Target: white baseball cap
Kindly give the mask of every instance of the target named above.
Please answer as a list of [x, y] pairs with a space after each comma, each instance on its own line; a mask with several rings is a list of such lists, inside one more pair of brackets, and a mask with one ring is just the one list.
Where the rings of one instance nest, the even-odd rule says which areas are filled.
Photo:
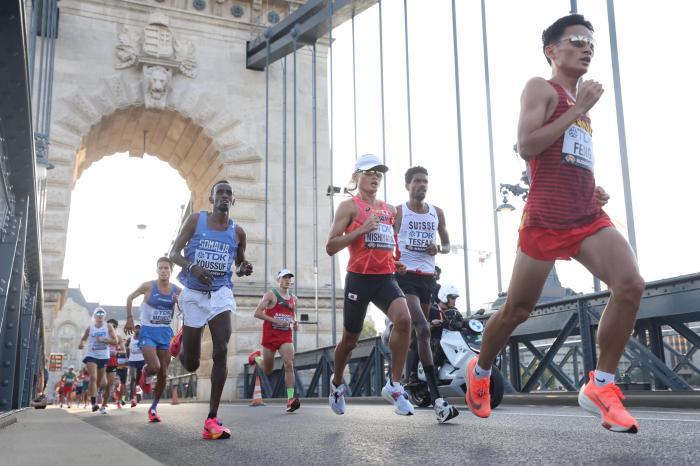
[[294, 274], [290, 271], [287, 269], [282, 269], [278, 272], [277, 277], [277, 279], [284, 278], [282, 277], [289, 276], [294, 277]]
[[373, 169], [385, 173], [390, 169], [385, 165], [382, 162], [376, 155], [372, 154], [364, 154], [357, 159], [354, 166], [354, 171], [367, 170], [371, 170]]

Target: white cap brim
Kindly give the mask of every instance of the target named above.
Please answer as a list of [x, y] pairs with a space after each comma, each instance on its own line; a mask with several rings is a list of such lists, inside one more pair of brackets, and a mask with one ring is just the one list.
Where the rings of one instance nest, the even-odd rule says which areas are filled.
[[376, 170], [385, 173], [390, 169], [387, 166], [383, 164], [380, 158], [373, 154], [364, 154], [357, 159], [354, 166], [354, 171], [367, 170]]

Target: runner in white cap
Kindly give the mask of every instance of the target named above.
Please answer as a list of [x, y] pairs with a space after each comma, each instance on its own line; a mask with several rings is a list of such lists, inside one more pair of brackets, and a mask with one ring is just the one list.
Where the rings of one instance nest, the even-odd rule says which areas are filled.
[[402, 415], [413, 415], [413, 407], [404, 396], [404, 389], [400, 383], [408, 350], [411, 326], [411, 319], [405, 297], [396, 280], [393, 272], [405, 270], [405, 266], [395, 258], [396, 236], [393, 230], [396, 212], [394, 207], [376, 198], [383, 176], [389, 170], [376, 155], [366, 154], [357, 159], [352, 177], [358, 191], [352, 198], [342, 201], [337, 209], [326, 246], [326, 253], [332, 256], [347, 247], [350, 252], [344, 289], [343, 334], [335, 349], [334, 356], [334, 373], [331, 379], [329, 404], [334, 413], [341, 415], [345, 412], [345, 395], [349, 389], [343, 380], [344, 370], [359, 339], [370, 301], [382, 310], [393, 323], [393, 329], [389, 344], [392, 357], [391, 376], [382, 390], [382, 396], [393, 404], [395, 413]]
[[[85, 331], [79, 345], [79, 349], [83, 349], [87, 342], [87, 352], [83, 361], [86, 365], [90, 377], [89, 394], [93, 413], [99, 409], [96, 396], [98, 383], [103, 390], [107, 390], [105, 373], [107, 362], [109, 358], [109, 345], [118, 343], [118, 339], [115, 331], [111, 326], [106, 323], [106, 313], [103, 308], [97, 307], [93, 313], [93, 322]], [[106, 410], [100, 411], [105, 414]]]
[[286, 411], [291, 413], [300, 407], [299, 397], [295, 395], [294, 351], [292, 330], [296, 331], [299, 327], [296, 318], [296, 297], [289, 292], [294, 274], [287, 269], [281, 269], [277, 275], [278, 286], [265, 293], [255, 311], [255, 317], [264, 321], [262, 336], [262, 366], [265, 374], [270, 375], [274, 368], [274, 354], [278, 351], [283, 360], [288, 399]]

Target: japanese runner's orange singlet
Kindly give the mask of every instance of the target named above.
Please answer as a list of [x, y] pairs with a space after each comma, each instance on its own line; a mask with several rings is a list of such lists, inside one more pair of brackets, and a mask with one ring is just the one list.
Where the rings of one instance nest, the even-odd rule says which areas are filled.
[[364, 234], [348, 246], [350, 257], [346, 271], [363, 274], [390, 274], [396, 271], [394, 260], [395, 238], [393, 227], [394, 215], [383, 201], [376, 201], [375, 207], [364, 201], [357, 196], [352, 197], [358, 209], [359, 213], [351, 224], [346, 228], [345, 233], [347, 234], [357, 229], [372, 215], [376, 215], [379, 219], [379, 224], [377, 228]]

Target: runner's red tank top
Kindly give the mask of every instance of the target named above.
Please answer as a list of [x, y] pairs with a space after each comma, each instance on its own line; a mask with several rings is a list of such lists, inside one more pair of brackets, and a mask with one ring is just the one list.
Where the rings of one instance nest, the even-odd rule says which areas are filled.
[[394, 215], [384, 201], [376, 201], [376, 206], [372, 206], [357, 196], [351, 197], [358, 208], [359, 213], [351, 224], [346, 228], [345, 233], [349, 233], [360, 227], [371, 214], [378, 216], [380, 223], [377, 229], [364, 234], [348, 246], [350, 257], [347, 268], [348, 272], [373, 275], [394, 273], [396, 269], [393, 256], [395, 248], [395, 237], [393, 227]]
[[[265, 314], [273, 318], [293, 323], [295, 315], [294, 311], [295, 305], [295, 298], [291, 295], [287, 300], [273, 290], [273, 293], [277, 301], [274, 307], [264, 310]], [[263, 321], [263, 335], [268, 335], [274, 332], [290, 332], [290, 328], [280, 327], [268, 321]]]
[[[528, 161], [529, 176], [531, 184], [521, 223], [521, 228], [534, 227], [557, 229], [569, 229], [589, 224], [605, 214], [594, 198], [595, 180], [593, 172], [594, 160], [592, 142], [592, 132], [588, 115], [580, 115], [555, 142], [541, 153]], [[574, 99], [557, 83], [548, 81], [558, 94], [558, 103], [554, 112], [544, 125], [550, 124], [574, 105]]]

